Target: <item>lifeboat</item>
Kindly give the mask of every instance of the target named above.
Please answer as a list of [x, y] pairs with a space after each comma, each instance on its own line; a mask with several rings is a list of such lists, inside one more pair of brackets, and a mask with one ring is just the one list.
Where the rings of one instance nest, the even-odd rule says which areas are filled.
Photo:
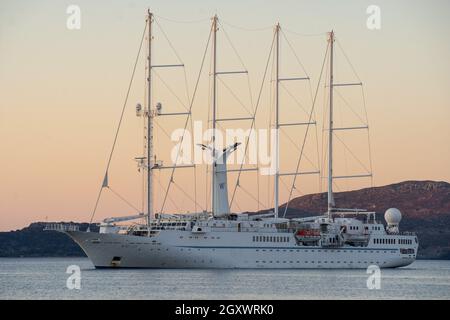
[[299, 241], [305, 242], [310, 241], [315, 241], [319, 240], [321, 236], [320, 231], [319, 229], [308, 229], [304, 228], [306, 229], [301, 229], [297, 230], [295, 234], [295, 238]]

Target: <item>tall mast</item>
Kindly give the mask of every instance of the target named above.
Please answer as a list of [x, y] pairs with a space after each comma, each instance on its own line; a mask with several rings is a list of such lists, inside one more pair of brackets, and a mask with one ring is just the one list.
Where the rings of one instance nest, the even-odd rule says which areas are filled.
[[151, 105], [151, 87], [152, 65], [152, 59], [151, 61], [152, 53], [152, 23], [153, 15], [148, 9], [148, 15], [147, 19], [148, 27], [148, 71], [147, 84], [148, 88], [147, 115], [147, 215], [147, 225], [150, 225], [151, 218], [153, 214], [153, 196], [152, 173], [153, 144], [153, 117]]
[[279, 38], [280, 24], [278, 23], [275, 28], [276, 40], [276, 79], [275, 84], [276, 82], [275, 93], [276, 98], [275, 107], [275, 132], [276, 136], [275, 141], [275, 165], [274, 188], [274, 207], [275, 217], [278, 218], [279, 214], [279, 46], [280, 48]]
[[334, 205], [333, 190], [332, 186], [333, 180], [333, 166], [332, 162], [333, 158], [333, 60], [334, 38], [334, 31], [329, 32], [330, 52], [330, 65], [329, 94], [329, 126], [328, 157], [328, 215], [331, 219], [331, 215]]
[[213, 32], [213, 81], [212, 104], [212, 125], [213, 129], [212, 144], [213, 153], [212, 176], [212, 204], [211, 208], [214, 216], [215, 200], [215, 175], [216, 171], [215, 160], [215, 156], [216, 148], [215, 150], [216, 131], [215, 133], [216, 127], [216, 84], [217, 68], [216, 70], [217, 64], [217, 24], [218, 18], [216, 14], [213, 18], [213, 26], [212, 24]]

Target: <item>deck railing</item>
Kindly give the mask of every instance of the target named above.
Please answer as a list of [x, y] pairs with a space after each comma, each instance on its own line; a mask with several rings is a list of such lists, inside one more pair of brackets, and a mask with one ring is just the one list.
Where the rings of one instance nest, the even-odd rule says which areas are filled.
[[68, 231], [79, 231], [79, 226], [74, 224], [60, 223], [50, 223], [45, 225], [43, 230], [46, 231], [57, 231], [61, 232]]

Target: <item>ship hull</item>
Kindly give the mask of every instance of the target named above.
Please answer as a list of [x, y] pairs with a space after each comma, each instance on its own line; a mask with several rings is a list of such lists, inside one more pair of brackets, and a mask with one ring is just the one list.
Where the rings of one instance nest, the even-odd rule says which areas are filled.
[[[231, 235], [227, 232], [219, 237], [207, 235], [188, 236], [192, 233], [185, 231], [166, 231], [155, 237], [149, 237], [115, 234], [108, 234], [74, 231], [65, 232], [81, 247], [96, 268], [225, 268], [254, 269], [357, 269], [366, 268], [371, 265], [376, 265], [382, 268], [393, 268], [406, 266], [415, 261], [417, 248], [414, 254], [402, 255], [399, 248], [340, 247], [336, 248], [308, 247], [295, 245], [295, 243], [245, 246], [234, 244], [246, 242], [239, 242], [239, 235]], [[208, 238], [216, 240], [211, 243]]]

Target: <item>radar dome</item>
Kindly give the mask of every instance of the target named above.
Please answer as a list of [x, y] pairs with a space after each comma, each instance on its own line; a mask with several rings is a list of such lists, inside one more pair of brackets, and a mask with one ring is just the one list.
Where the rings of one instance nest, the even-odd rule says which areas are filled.
[[389, 225], [398, 225], [400, 222], [402, 218], [401, 211], [395, 208], [391, 208], [387, 210], [386, 211], [384, 217], [386, 221]]

